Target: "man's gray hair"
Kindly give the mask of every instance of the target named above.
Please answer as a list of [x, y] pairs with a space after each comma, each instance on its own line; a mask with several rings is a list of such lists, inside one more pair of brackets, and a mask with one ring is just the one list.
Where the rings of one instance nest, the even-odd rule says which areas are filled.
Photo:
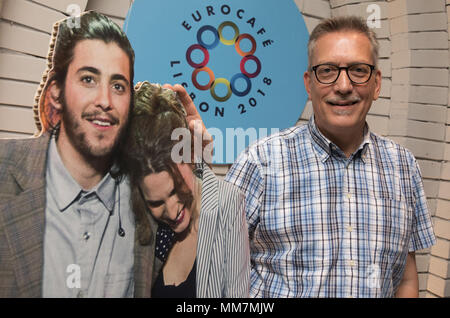
[[311, 70], [312, 65], [311, 64], [312, 57], [315, 46], [318, 39], [326, 34], [335, 32], [346, 31], [354, 31], [359, 32], [365, 35], [369, 40], [371, 44], [372, 48], [372, 60], [376, 68], [378, 64], [379, 46], [375, 32], [370, 28], [368, 26], [366, 22], [363, 18], [356, 16], [341, 16], [322, 20], [313, 30], [310, 36], [308, 44], [308, 70]]

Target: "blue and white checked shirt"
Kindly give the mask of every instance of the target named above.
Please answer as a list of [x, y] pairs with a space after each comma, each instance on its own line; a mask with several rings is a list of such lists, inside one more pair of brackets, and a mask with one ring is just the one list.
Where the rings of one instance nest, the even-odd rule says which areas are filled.
[[226, 180], [238, 186], [246, 195], [246, 213], [248, 222], [251, 248], [251, 297], [393, 297], [402, 279], [408, 252], [426, 248], [436, 243], [431, 221], [428, 211], [419, 168], [413, 155], [406, 149], [369, 131], [367, 126], [363, 142], [358, 150], [347, 159], [342, 151], [319, 132], [312, 117], [307, 125], [291, 128], [258, 141], [241, 154], [228, 173]]

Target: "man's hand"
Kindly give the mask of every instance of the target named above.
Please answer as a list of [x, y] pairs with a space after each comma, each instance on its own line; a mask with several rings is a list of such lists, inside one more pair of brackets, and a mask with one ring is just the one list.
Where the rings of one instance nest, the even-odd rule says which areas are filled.
[[[207, 151], [210, 151], [210, 154], [205, 154], [206, 156], [201, 155], [205, 161], [209, 164], [211, 163], [213, 148], [213, 141], [212, 137], [207, 130], [200, 115], [197, 110], [195, 105], [186, 90], [183, 86], [178, 84], [173, 85], [165, 84], [161, 87], [168, 89], [170, 89], [176, 92], [185, 109], [187, 114], [186, 118], [190, 132], [194, 137], [193, 141], [195, 146], [196, 142], [202, 145], [202, 153], [208, 145]], [[199, 127], [201, 127], [201, 135], [199, 132]], [[201, 137], [201, 140], [196, 140]]]

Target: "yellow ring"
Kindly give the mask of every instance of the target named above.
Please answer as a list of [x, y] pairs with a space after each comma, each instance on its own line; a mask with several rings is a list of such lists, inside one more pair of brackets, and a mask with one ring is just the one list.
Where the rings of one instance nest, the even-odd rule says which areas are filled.
[[[213, 98], [217, 101], [222, 102], [227, 100], [231, 97], [232, 93], [230, 83], [227, 79], [223, 78], [216, 78], [214, 82], [210, 89], [211, 94]], [[227, 94], [223, 97], [219, 97], [215, 92], [215, 86], [218, 84], [224, 84], [226, 85], [228, 90]]]
[[[239, 29], [237, 26], [237, 25], [230, 21], [226, 21], [219, 25], [218, 31], [219, 37], [221, 42], [226, 45], [234, 45], [240, 33], [239, 34]], [[232, 27], [235, 33], [233, 39], [229, 40], [225, 39], [222, 34], [222, 31], [225, 26], [229, 26]]]

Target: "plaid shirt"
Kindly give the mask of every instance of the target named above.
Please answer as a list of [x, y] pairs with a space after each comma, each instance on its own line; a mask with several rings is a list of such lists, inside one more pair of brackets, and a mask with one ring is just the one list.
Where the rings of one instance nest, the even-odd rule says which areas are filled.
[[369, 132], [367, 124], [363, 142], [358, 150], [347, 159], [342, 151], [319, 132], [312, 117], [307, 125], [291, 128], [258, 141], [243, 152], [227, 174], [226, 180], [238, 186], [246, 195], [246, 209], [251, 245], [251, 297], [393, 297], [402, 279], [408, 252], [426, 248], [436, 243], [428, 211], [419, 168], [414, 157], [409, 151], [389, 140]]

